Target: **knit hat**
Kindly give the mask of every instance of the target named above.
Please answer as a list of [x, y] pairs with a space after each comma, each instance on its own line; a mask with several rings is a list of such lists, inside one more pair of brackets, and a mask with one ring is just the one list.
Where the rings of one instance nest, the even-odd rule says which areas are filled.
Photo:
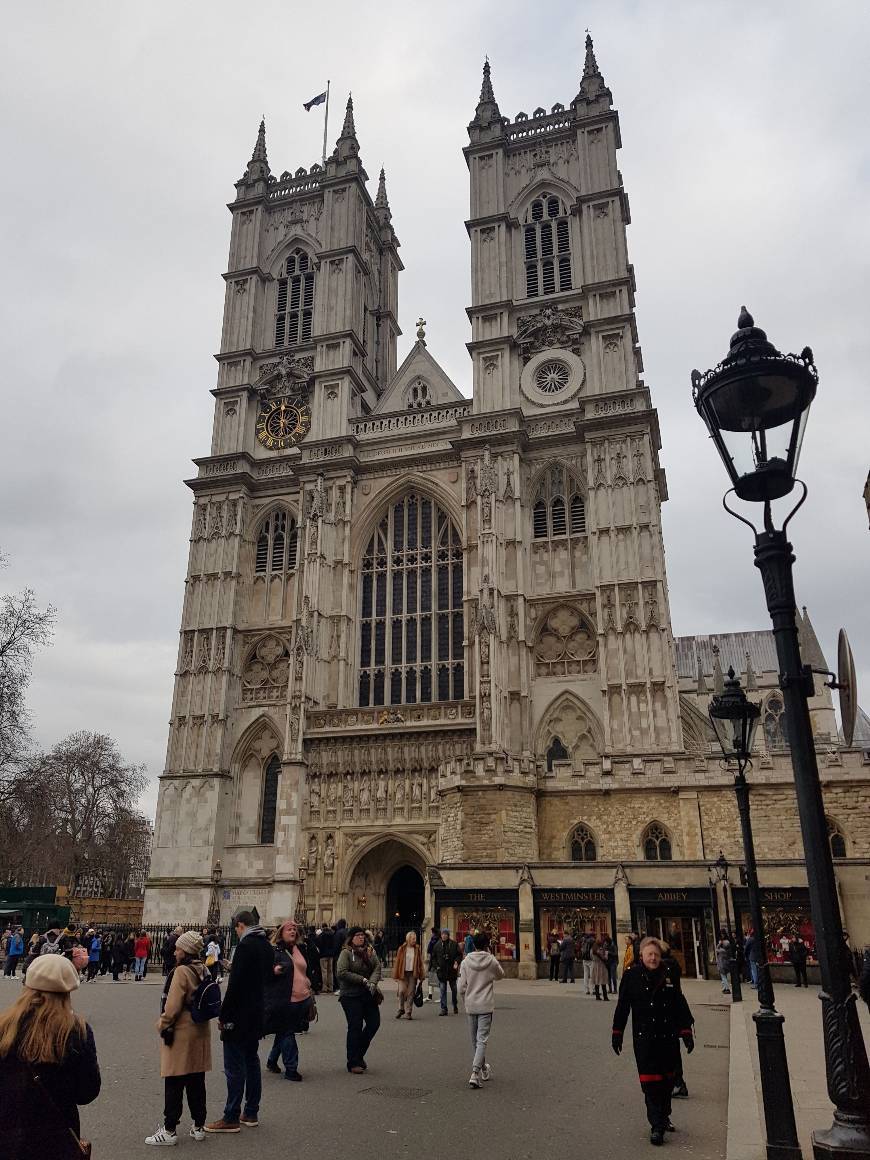
[[445, 927], [441, 927], [441, 934], [445, 933], [449, 934], [449, 928]]
[[70, 993], [79, 987], [80, 983], [78, 972], [70, 960], [58, 954], [45, 954], [34, 960], [28, 968], [24, 981], [25, 986], [32, 990], [59, 993]]
[[355, 935], [359, 933], [366, 933], [363, 927], [359, 926], [351, 926], [346, 933], [346, 942], [349, 944]]
[[201, 935], [196, 930], [190, 930], [181, 934], [176, 941], [176, 948], [191, 956], [201, 956], [203, 951], [204, 943]]

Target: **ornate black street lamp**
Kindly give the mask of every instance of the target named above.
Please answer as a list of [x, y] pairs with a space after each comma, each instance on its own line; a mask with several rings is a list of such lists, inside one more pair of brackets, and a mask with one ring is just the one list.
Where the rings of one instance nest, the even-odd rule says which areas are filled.
[[732, 1002], [742, 1002], [742, 985], [740, 964], [736, 939], [732, 929], [729, 899], [730, 886], [729, 875], [730, 864], [721, 849], [718, 858], [711, 868], [717, 881], [721, 884], [725, 908], [726, 931], [733, 950], [729, 971], [731, 982]]
[[756, 1026], [766, 1130], [768, 1158], [800, 1157], [783, 1029], [784, 1017], [776, 1011], [774, 991], [768, 963], [750, 813], [749, 788], [745, 771], [751, 760], [752, 744], [760, 716], [760, 706], [748, 701], [731, 667], [722, 694], [712, 697], [709, 708], [709, 716], [726, 763], [736, 763], [737, 771], [734, 781], [740, 820], [751, 915], [756, 946], [754, 954], [759, 954], [757, 987], [759, 1010], [752, 1015]]
[[218, 926], [220, 922], [220, 906], [219, 889], [222, 876], [222, 867], [219, 858], [214, 864], [211, 876], [212, 884], [207, 919], [207, 924], [212, 927]]
[[[822, 984], [821, 997], [828, 1093], [835, 1107], [832, 1129], [812, 1134], [815, 1157], [866, 1160], [870, 1157], [870, 1070], [845, 957], [840, 911], [808, 707], [814, 689], [811, 668], [804, 665], [800, 653], [793, 582], [793, 550], [785, 535], [788, 523], [806, 498], [807, 488], [795, 475], [808, 411], [817, 389], [818, 376], [809, 347], [799, 355], [778, 353], [743, 307], [728, 355], [719, 366], [705, 373], [691, 372], [695, 405], [708, 428], [739, 498], [763, 504], [763, 531], [723, 503], [728, 511], [755, 532], [755, 565], [760, 569], [776, 644], [807, 871], [811, 905]], [[778, 531], [773, 524], [770, 502], [790, 494], [799, 481], [804, 494]]]

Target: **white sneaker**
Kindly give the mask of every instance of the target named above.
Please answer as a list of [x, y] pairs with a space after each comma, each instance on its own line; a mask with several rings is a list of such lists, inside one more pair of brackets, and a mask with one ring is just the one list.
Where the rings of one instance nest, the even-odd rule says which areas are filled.
[[155, 1133], [148, 1137], [144, 1141], [147, 1145], [164, 1146], [175, 1146], [178, 1142], [178, 1137], [176, 1132], [170, 1132], [164, 1127], [160, 1127]]
[[481, 1077], [480, 1073], [476, 1071], [472, 1071], [471, 1075], [468, 1081], [468, 1086], [475, 1089], [479, 1089], [481, 1086]]
[[492, 1077], [492, 1068], [488, 1063], [484, 1063], [481, 1070], [480, 1077], [483, 1081], [489, 1081]]
[[195, 1124], [191, 1126], [189, 1135], [196, 1141], [205, 1141], [205, 1133], [204, 1126], [198, 1126]]

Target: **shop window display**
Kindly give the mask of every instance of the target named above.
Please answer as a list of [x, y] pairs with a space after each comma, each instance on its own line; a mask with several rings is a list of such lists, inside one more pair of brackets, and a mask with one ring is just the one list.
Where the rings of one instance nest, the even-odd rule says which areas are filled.
[[543, 960], [547, 957], [547, 938], [553, 930], [561, 940], [565, 933], [569, 933], [576, 939], [590, 928], [594, 931], [595, 935], [612, 935], [610, 906], [605, 908], [589, 907], [566, 907], [540, 908], [539, 913], [539, 943]]
[[[785, 907], [776, 907], [762, 906], [764, 933], [769, 961], [777, 963], [786, 963], [790, 961], [788, 955], [790, 942], [799, 936], [807, 946], [809, 951], [808, 962], [814, 965], [817, 961], [815, 950], [815, 934], [809, 906], [792, 905]], [[751, 916], [745, 912], [742, 916], [742, 928], [744, 939], [748, 934], [752, 926]]]
[[460, 944], [469, 932], [484, 931], [489, 933], [491, 941], [490, 949], [497, 959], [508, 961], [515, 960], [517, 951], [516, 912], [514, 908], [494, 906], [472, 910], [459, 907], [442, 907], [440, 914], [440, 926], [446, 926]]

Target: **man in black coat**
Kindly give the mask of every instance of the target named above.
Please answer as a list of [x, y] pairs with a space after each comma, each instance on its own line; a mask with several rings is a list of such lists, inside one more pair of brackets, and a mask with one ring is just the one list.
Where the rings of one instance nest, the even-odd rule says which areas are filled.
[[564, 984], [568, 982], [570, 977], [570, 983], [574, 983], [575, 942], [572, 934], [566, 931], [563, 936], [560, 946], [560, 983]]
[[617, 1056], [621, 1053], [625, 1028], [630, 1014], [632, 1018], [633, 1045], [641, 1086], [644, 1093], [652, 1145], [662, 1145], [665, 1131], [674, 1130], [670, 1120], [672, 1091], [679, 1061], [681, 1038], [689, 1054], [694, 1048], [691, 1012], [679, 985], [662, 965], [660, 946], [657, 940], [647, 937], [640, 943], [640, 962], [632, 964], [622, 977], [612, 1030], [612, 1047]]
[[335, 991], [335, 985], [333, 967], [334, 935], [330, 926], [325, 922], [317, 938], [317, 944], [320, 955], [323, 984], [323, 988], [327, 991]]
[[338, 991], [339, 987], [337, 979], [337, 961], [346, 940], [348, 929], [346, 920], [342, 918], [338, 920], [333, 932], [332, 965], [333, 991]]
[[262, 1085], [258, 1046], [264, 1031], [264, 989], [273, 974], [274, 952], [265, 932], [249, 911], [240, 911], [234, 916], [233, 923], [239, 942], [232, 957], [228, 982], [218, 1021], [223, 1043], [224, 1069], [227, 1080], [227, 1101], [222, 1118], [206, 1126], [206, 1131], [212, 1133], [231, 1133], [240, 1131], [240, 1121], [249, 1126], [257, 1126]]
[[454, 1015], [458, 1014], [457, 991], [457, 982], [461, 953], [457, 944], [450, 936], [449, 929], [443, 928], [431, 954], [431, 963], [435, 970], [439, 982], [440, 996], [440, 1015], [448, 1016], [447, 997], [447, 988], [450, 987]]

